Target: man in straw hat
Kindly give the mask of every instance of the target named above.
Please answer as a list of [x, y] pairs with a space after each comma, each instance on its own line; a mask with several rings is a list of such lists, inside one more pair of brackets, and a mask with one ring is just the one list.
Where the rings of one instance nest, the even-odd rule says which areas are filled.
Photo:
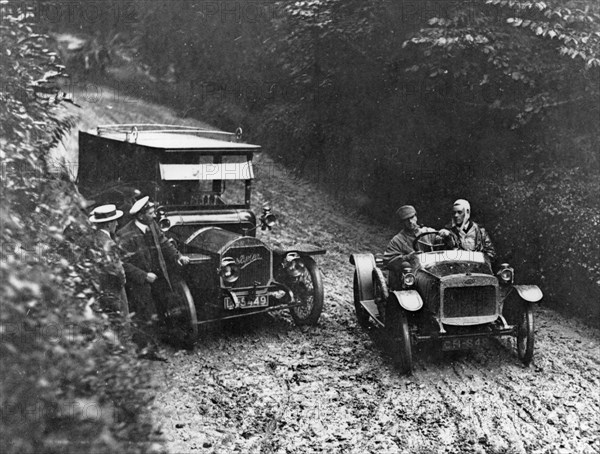
[[123, 216], [123, 212], [116, 209], [116, 205], [110, 204], [96, 207], [92, 212], [89, 221], [95, 225], [96, 231], [94, 239], [97, 247], [104, 252], [102, 271], [100, 278], [101, 304], [103, 308], [115, 311], [120, 311], [123, 316], [128, 317], [128, 304], [124, 286], [126, 281], [125, 272], [118, 251], [118, 247], [114, 240], [114, 236], [117, 225], [117, 220]]
[[124, 266], [127, 279], [126, 289], [131, 306], [131, 310], [135, 312], [135, 319], [139, 326], [139, 330], [133, 335], [135, 343], [149, 352], [142, 351], [142, 356], [153, 359], [157, 355], [153, 352], [157, 346], [153, 335], [153, 321], [157, 315], [162, 325], [165, 321], [166, 302], [173, 291], [173, 276], [169, 272], [169, 268], [176, 264], [181, 266], [189, 263], [189, 258], [181, 254], [162, 232], [154, 219], [155, 213], [155, 206], [148, 196], [140, 198], [134, 203], [129, 212], [134, 218], [119, 231], [120, 244], [126, 254], [124, 258]]

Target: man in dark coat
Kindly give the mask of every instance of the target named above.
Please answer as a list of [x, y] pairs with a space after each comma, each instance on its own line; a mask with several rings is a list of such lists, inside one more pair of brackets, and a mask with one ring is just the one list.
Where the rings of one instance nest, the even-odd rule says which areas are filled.
[[156, 344], [153, 339], [153, 320], [157, 317], [163, 325], [165, 321], [166, 302], [173, 290], [173, 284], [172, 277], [169, 272], [169, 268], [178, 265], [185, 265], [189, 263], [189, 258], [180, 254], [175, 247], [162, 232], [154, 219], [155, 211], [154, 204], [146, 196], [139, 199], [130, 209], [130, 213], [135, 218], [118, 231], [120, 246], [125, 251], [124, 266], [127, 279], [126, 290], [138, 329], [134, 335], [134, 341], [141, 347], [149, 347], [152, 355]]
[[117, 224], [117, 220], [123, 216], [123, 212], [116, 209], [115, 205], [110, 204], [97, 207], [93, 210], [89, 219], [96, 227], [94, 240], [97, 247], [103, 253], [101, 265], [102, 271], [99, 277], [100, 284], [101, 298], [100, 303], [103, 309], [116, 312], [120, 311], [123, 316], [127, 318], [128, 314], [128, 303], [124, 287], [126, 280], [125, 272], [119, 254], [117, 245], [114, 240], [114, 236]]
[[496, 258], [496, 251], [488, 234], [484, 228], [470, 219], [471, 209], [470, 204], [467, 200], [461, 199], [457, 199], [453, 206], [453, 215], [452, 222], [439, 232], [441, 234], [447, 232], [451, 234], [454, 244], [458, 249], [483, 252], [492, 261]]
[[[391, 289], [396, 289], [401, 288], [401, 272], [405, 266], [413, 267], [417, 266], [418, 262], [415, 256], [416, 251], [413, 246], [415, 238], [423, 233], [436, 232], [433, 228], [421, 226], [418, 223], [416, 208], [410, 205], [403, 205], [396, 212], [401, 222], [401, 229], [391, 240], [385, 250], [384, 255], [384, 264], [391, 271], [389, 279], [389, 284]], [[444, 233], [440, 233], [439, 238], [445, 238], [448, 234]], [[438, 241], [438, 235], [433, 238], [428, 238], [432, 241]]]
[[401, 222], [401, 230], [392, 239], [389, 243], [384, 253], [384, 262], [387, 268], [396, 271], [401, 271], [405, 262], [412, 263], [415, 252], [413, 243], [417, 236], [423, 233], [436, 231], [432, 228], [419, 226], [418, 222], [416, 209], [410, 205], [403, 205], [396, 212]]

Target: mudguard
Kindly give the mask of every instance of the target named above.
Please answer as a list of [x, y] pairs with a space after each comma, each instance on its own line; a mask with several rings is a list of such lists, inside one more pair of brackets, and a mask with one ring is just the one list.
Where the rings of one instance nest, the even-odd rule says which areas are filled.
[[514, 285], [513, 287], [518, 293], [521, 298], [526, 301], [531, 302], [537, 302], [541, 300], [543, 296], [540, 288], [536, 285]]
[[415, 290], [401, 290], [399, 291], [394, 291], [392, 292], [398, 302], [403, 309], [410, 311], [417, 311], [423, 307], [423, 301], [419, 293]]
[[283, 250], [276, 250], [277, 253], [284, 255], [291, 252], [295, 252], [301, 255], [321, 255], [326, 254], [326, 250], [312, 245], [302, 243], [304, 244], [298, 244], [287, 248]]
[[360, 301], [363, 302], [368, 301], [373, 302], [375, 295], [374, 291], [373, 274], [376, 265], [374, 255], [366, 253], [368, 254], [352, 254], [350, 257], [350, 263], [354, 264], [357, 277]]

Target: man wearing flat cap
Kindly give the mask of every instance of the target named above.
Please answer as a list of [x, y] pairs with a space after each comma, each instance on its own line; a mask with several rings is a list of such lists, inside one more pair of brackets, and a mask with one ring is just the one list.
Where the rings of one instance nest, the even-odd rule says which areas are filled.
[[153, 320], [157, 314], [160, 323], [164, 323], [164, 314], [166, 310], [166, 302], [173, 291], [173, 287], [175, 275], [169, 272], [169, 268], [189, 264], [189, 258], [180, 254], [175, 247], [162, 232], [154, 219], [155, 207], [147, 195], [138, 199], [130, 209], [130, 214], [135, 217], [118, 232], [121, 247], [125, 251], [124, 264], [127, 281], [126, 288], [132, 310], [140, 329], [133, 337], [135, 342], [142, 347], [156, 347], [153, 337]]
[[114, 236], [117, 225], [117, 220], [123, 216], [123, 212], [116, 209], [116, 205], [110, 204], [96, 207], [92, 212], [89, 218], [90, 222], [94, 224], [96, 228], [94, 240], [97, 247], [103, 253], [102, 262], [102, 271], [99, 278], [100, 284], [101, 299], [100, 301], [103, 308], [115, 311], [120, 311], [124, 316], [128, 316], [128, 305], [124, 287], [126, 280], [124, 268], [120, 258], [117, 245], [114, 240]]
[[436, 231], [428, 227], [422, 227], [418, 225], [417, 213], [415, 208], [410, 205], [403, 205], [395, 212], [400, 219], [402, 228], [392, 239], [389, 243], [384, 253], [384, 263], [388, 269], [398, 272], [402, 270], [404, 262], [412, 263], [415, 252], [413, 245], [415, 238], [422, 233]]

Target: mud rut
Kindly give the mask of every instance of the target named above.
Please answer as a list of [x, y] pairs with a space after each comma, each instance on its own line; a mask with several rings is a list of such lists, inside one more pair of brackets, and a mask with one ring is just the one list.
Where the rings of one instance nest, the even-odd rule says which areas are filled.
[[[153, 372], [155, 401], [150, 409], [155, 430], [150, 451], [176, 453], [190, 452], [291, 453], [600, 453], [600, 334], [576, 321], [566, 319], [541, 305], [536, 311], [536, 350], [533, 364], [526, 368], [517, 360], [513, 340], [497, 341], [485, 349], [438, 357], [425, 350], [416, 352], [416, 367], [412, 377], [401, 376], [392, 365], [378, 330], [364, 331], [357, 325], [352, 304], [352, 268], [347, 259], [350, 252], [381, 251], [394, 232], [375, 226], [342, 209], [332, 199], [295, 178], [261, 154], [256, 163], [257, 178], [254, 205], [269, 199], [280, 220], [273, 233], [261, 236], [268, 243], [289, 245], [299, 241], [327, 247], [328, 254], [318, 260], [324, 275], [326, 306], [317, 327], [297, 328], [287, 313], [277, 313], [220, 325], [202, 338], [193, 353], [164, 348], [168, 362], [147, 362]], [[81, 99], [81, 125], [87, 127], [105, 122], [183, 122], [166, 109], [136, 100], [121, 100], [117, 103], [108, 98]], [[76, 153], [76, 141], [66, 140], [67, 160]]]

